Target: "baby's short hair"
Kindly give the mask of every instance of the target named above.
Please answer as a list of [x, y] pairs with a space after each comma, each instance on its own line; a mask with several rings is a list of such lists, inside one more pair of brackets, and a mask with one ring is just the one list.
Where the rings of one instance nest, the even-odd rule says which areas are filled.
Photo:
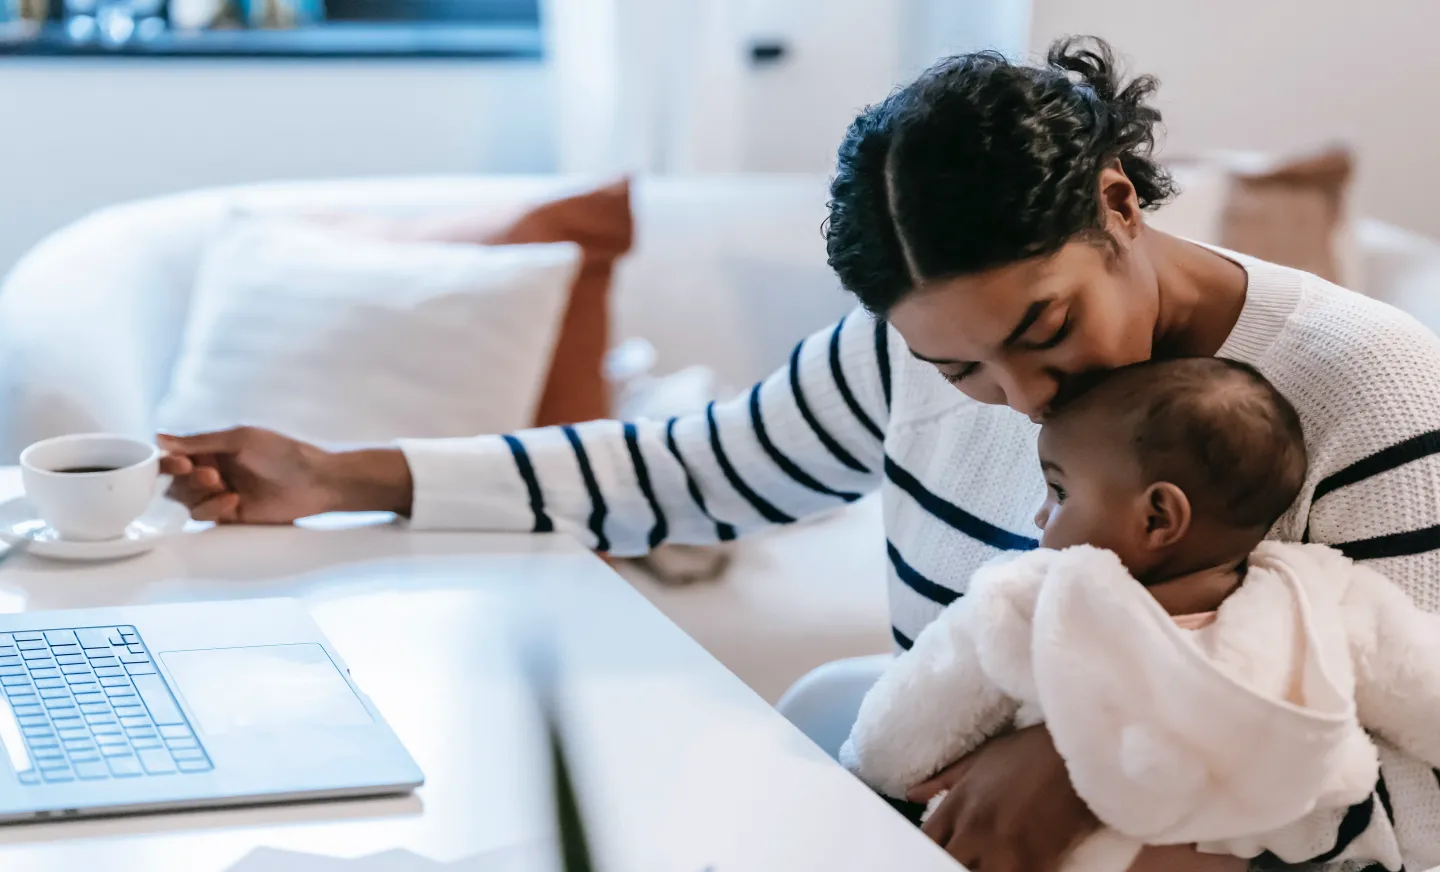
[[1103, 413], [1103, 419], [1118, 429], [1107, 431], [1118, 436], [1122, 427], [1134, 456], [1151, 482], [1168, 481], [1183, 489], [1197, 513], [1211, 513], [1237, 528], [1268, 530], [1296, 500], [1308, 470], [1301, 420], [1291, 403], [1254, 367], [1234, 361], [1208, 357], [1151, 361], [1084, 376], [1068, 387], [1047, 419], [1047, 425], [1088, 412]]

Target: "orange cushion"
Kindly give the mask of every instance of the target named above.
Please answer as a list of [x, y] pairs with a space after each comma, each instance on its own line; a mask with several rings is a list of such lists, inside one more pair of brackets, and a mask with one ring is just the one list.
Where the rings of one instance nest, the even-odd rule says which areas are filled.
[[592, 191], [541, 204], [482, 241], [492, 244], [528, 244], [574, 241], [583, 247], [582, 264], [574, 282], [558, 336], [550, 372], [536, 412], [536, 426], [573, 423], [609, 417], [611, 407], [609, 391], [601, 366], [610, 341], [609, 296], [614, 265], [633, 245], [633, 220], [630, 204], [630, 184], [628, 179]]

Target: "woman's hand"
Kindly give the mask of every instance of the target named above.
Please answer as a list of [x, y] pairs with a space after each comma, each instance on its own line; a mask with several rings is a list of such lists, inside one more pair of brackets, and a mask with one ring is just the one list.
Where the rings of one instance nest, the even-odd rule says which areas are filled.
[[1145, 847], [1127, 872], [1246, 872], [1249, 866], [1248, 860], [1232, 856], [1199, 853], [1193, 846]]
[[1099, 827], [1098, 820], [1073, 789], [1063, 760], [1044, 727], [1031, 727], [993, 739], [934, 778], [910, 790], [909, 800], [925, 803], [942, 791], [949, 791], [922, 830], [972, 872], [1056, 872], [1068, 852], [1080, 840]]
[[167, 452], [161, 463], [161, 471], [174, 477], [169, 496], [187, 506], [195, 519], [225, 523], [280, 524], [323, 512], [381, 510], [408, 513], [412, 497], [412, 484], [407, 464], [398, 449], [333, 453], [268, 430], [244, 427], [230, 430], [187, 437], [159, 436], [159, 446]]

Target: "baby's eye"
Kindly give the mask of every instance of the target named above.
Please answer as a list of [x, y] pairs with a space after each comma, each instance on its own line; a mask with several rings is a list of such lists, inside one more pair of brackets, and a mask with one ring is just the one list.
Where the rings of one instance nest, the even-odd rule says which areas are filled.
[[1064, 488], [1058, 485], [1051, 483], [1049, 486], [1058, 504], [1066, 501], [1067, 493]]

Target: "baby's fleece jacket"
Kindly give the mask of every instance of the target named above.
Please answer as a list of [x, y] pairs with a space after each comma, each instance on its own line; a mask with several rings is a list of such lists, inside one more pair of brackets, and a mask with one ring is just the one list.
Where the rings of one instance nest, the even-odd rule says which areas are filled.
[[[1335, 812], [1368, 796], [1377, 782], [1377, 751], [1365, 731], [1432, 766], [1440, 766], [1440, 615], [1423, 612], [1390, 580], [1324, 546], [1265, 542], [1252, 554], [1245, 582], [1223, 603], [1213, 624], [1194, 631], [1179, 628], [1112, 553], [1085, 546], [1059, 551], [1040, 550], [989, 565], [975, 575], [968, 593], [921, 633], [912, 649], [900, 655], [865, 699], [841, 758], [862, 780], [895, 797], [1006, 729], [1045, 722], [1067, 764], [1075, 789], [1107, 827], [1140, 844], [1200, 844], [1203, 850], [1252, 857], [1266, 853], [1289, 863], [1312, 857], [1314, 842], [1332, 831]], [[1412, 845], [1386, 831], [1355, 840], [1340, 858], [1377, 862], [1389, 869], [1427, 869], [1440, 863], [1423, 845]]]

